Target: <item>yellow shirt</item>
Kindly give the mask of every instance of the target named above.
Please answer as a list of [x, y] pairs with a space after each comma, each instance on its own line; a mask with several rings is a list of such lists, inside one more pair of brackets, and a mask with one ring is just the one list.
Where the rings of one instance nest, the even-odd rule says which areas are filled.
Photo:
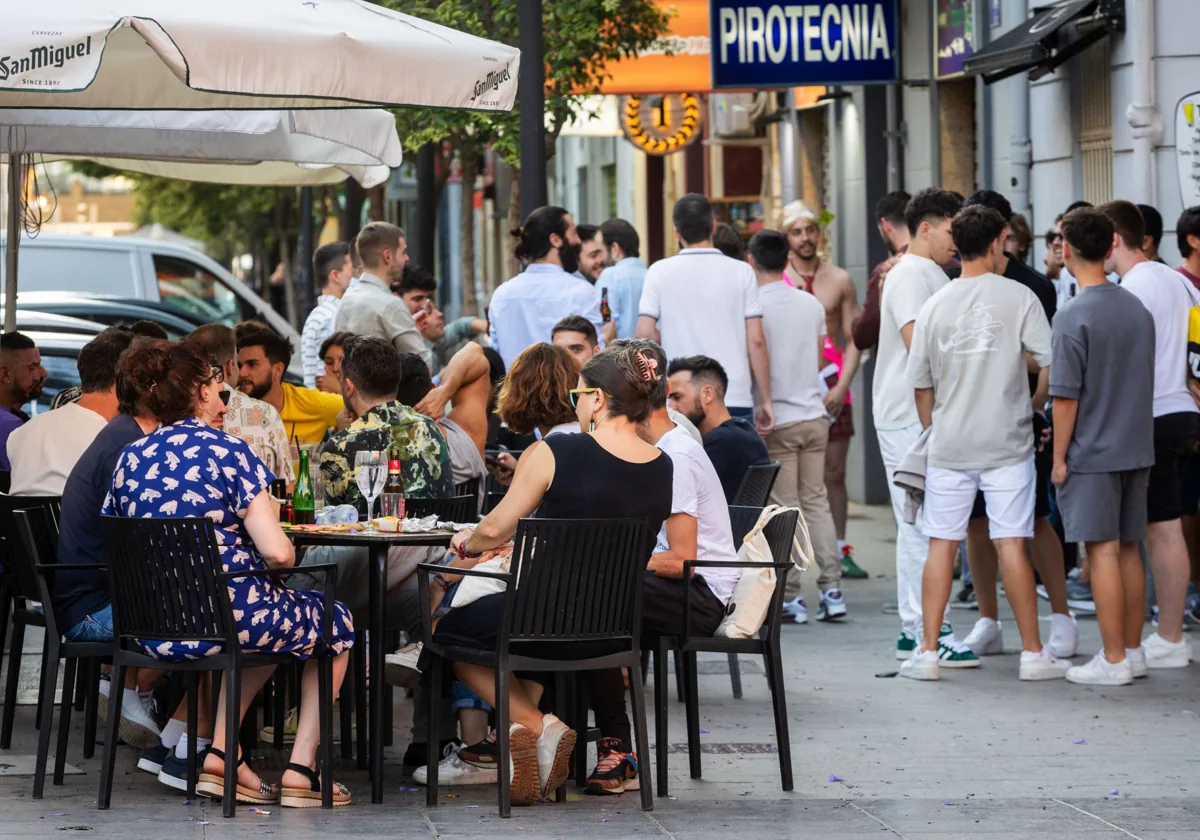
[[289, 383], [282, 383], [283, 395], [283, 405], [280, 414], [289, 440], [296, 439], [301, 443], [318, 444], [322, 442], [328, 429], [335, 427], [337, 416], [344, 408], [342, 396], [296, 386]]

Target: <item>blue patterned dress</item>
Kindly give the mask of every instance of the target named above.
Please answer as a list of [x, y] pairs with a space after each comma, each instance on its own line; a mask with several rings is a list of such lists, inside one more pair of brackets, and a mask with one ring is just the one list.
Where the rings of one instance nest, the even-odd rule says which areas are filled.
[[[164, 427], [126, 447], [119, 458], [102, 514], [126, 517], [207, 517], [214, 522], [224, 572], [266, 568], [242, 522], [248, 507], [260, 492], [267, 490], [275, 477], [245, 442], [190, 417], [176, 424]], [[324, 603], [316, 593], [291, 590], [270, 578], [252, 577], [228, 581], [229, 596], [243, 651], [253, 653], [282, 653], [307, 658], [319, 640]], [[152, 657], [174, 661], [193, 659], [219, 652], [220, 644], [187, 642], [142, 642], [145, 652]], [[350, 611], [338, 601], [332, 623], [333, 649], [340, 654], [353, 645], [354, 633]]]

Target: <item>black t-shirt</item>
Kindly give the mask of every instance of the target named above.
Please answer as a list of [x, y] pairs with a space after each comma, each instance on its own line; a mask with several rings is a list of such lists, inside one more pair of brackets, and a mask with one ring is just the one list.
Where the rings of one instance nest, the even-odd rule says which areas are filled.
[[671, 513], [673, 465], [669, 456], [664, 453], [654, 460], [644, 463], [629, 462], [613, 455], [587, 434], [555, 434], [544, 439], [542, 444], [550, 447], [555, 459], [554, 478], [535, 514], [538, 518], [573, 519], [614, 519], [646, 517], [655, 536]]
[[[1052, 282], [1040, 273], [1006, 252], [1007, 265], [1003, 276], [1020, 283], [1030, 289], [1037, 297], [1041, 304], [1048, 322], [1052, 325], [1057, 309], [1057, 294]], [[953, 280], [961, 275], [961, 267], [946, 270], [948, 277]], [[1031, 374], [1029, 378], [1031, 395], [1036, 391], [1038, 376]]]
[[703, 446], [720, 479], [727, 501], [732, 503], [749, 466], [771, 463], [768, 452], [762, 439], [749, 421], [743, 418], [733, 417], [703, 436]]
[[[72, 469], [63, 490], [58, 552], [58, 563], [106, 565], [107, 557], [101, 525], [100, 512], [110, 489], [117, 462], [124, 448], [146, 435], [138, 422], [129, 415], [119, 414], [103, 428]], [[87, 616], [102, 610], [110, 603], [108, 576], [96, 573], [68, 571], [56, 574], [52, 596], [61, 632], [67, 632]]]

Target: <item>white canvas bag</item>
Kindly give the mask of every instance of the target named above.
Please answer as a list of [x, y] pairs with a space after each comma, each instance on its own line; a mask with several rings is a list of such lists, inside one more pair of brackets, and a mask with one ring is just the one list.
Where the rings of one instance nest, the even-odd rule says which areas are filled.
[[[727, 614], [714, 634], [719, 638], [745, 639], [753, 637], [759, 630], [766, 618], [778, 579], [774, 568], [744, 568], [731, 598]], [[738, 551], [737, 560], [741, 562], [776, 563], [763, 530], [774, 517], [792, 510], [798, 510], [797, 531], [802, 537], [803, 544], [793, 535], [792, 563], [802, 572], [811, 566], [813, 552], [810, 537], [802, 512], [795, 508], [772, 505], [763, 509], [757, 522], [746, 536]]]

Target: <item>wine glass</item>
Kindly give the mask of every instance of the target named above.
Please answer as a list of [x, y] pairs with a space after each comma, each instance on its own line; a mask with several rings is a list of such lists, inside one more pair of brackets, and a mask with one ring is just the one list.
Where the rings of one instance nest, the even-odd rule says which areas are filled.
[[386, 476], [386, 464], [380, 451], [364, 451], [355, 453], [355, 478], [360, 492], [367, 501], [367, 522], [366, 533], [376, 533], [372, 519], [374, 502], [381, 492]]

